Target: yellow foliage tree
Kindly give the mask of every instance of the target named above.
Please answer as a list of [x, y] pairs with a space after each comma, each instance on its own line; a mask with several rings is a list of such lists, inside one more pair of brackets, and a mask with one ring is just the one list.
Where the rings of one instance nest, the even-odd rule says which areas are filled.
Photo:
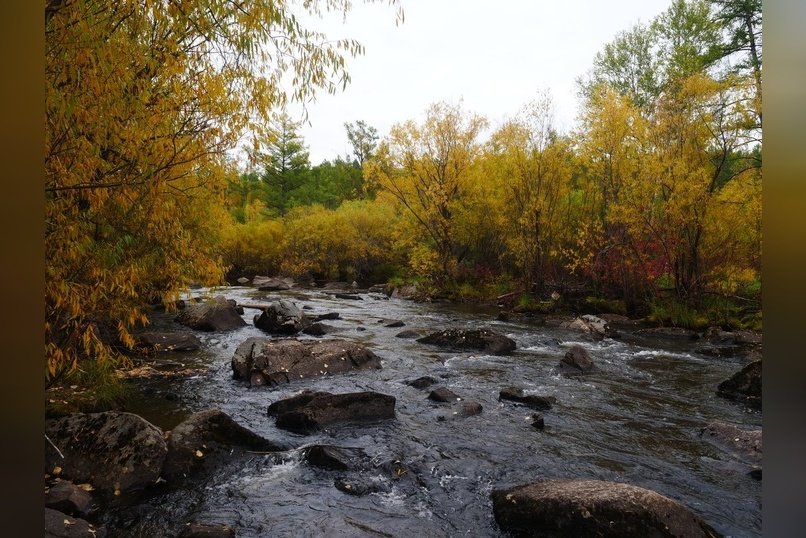
[[497, 174], [504, 177], [507, 211], [511, 217], [505, 232], [509, 250], [523, 279], [526, 290], [542, 292], [547, 276], [557, 274], [562, 233], [572, 224], [566, 220], [568, 214], [562, 209], [567, 205], [572, 173], [573, 155], [569, 140], [559, 136], [553, 128], [551, 98], [546, 92], [542, 97], [528, 104], [517, 119], [504, 125], [493, 135], [490, 146], [497, 155]]
[[[168, 302], [189, 282], [218, 283], [222, 267], [213, 249], [221, 216], [216, 213], [228, 166], [225, 154], [247, 127], [260, 130], [274, 111], [290, 100], [307, 101], [318, 88], [332, 92], [348, 82], [344, 57], [362, 52], [361, 46], [353, 40], [332, 41], [303, 27], [291, 9], [348, 11], [349, 0], [306, 0], [301, 2], [208, 0], [165, 1], [161, 0], [49, 0], [45, 9], [46, 61], [46, 138], [45, 142], [46, 194], [46, 375], [51, 381], [76, 368], [81, 359], [104, 361], [114, 357], [110, 340], [131, 344], [130, 329], [146, 321], [141, 305], [157, 295]], [[112, 323], [111, 339], [102, 339], [102, 325]]]
[[388, 136], [381, 144], [374, 158], [366, 163], [364, 169], [369, 181], [392, 195], [416, 221], [432, 243], [432, 247], [438, 255], [440, 272], [435, 276], [442, 278], [452, 275], [455, 264], [453, 214], [464, 193], [469, 171], [480, 151], [478, 136], [488, 122], [476, 114], [468, 114], [458, 105], [435, 103], [427, 110], [424, 122], [419, 125], [411, 120], [392, 127]]

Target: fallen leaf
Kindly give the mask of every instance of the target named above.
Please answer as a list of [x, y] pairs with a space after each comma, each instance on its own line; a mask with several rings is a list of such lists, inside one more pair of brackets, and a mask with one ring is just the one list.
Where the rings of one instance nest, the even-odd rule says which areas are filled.
[[63, 523], [65, 526], [69, 526], [74, 524], [75, 523], [68, 520], [69, 519], [65, 519], [64, 518]]
[[201, 458], [205, 455], [199, 450], [198, 449], [195, 453], [196, 457]]
[[82, 484], [78, 484], [78, 487], [88, 492], [93, 491], [94, 491], [95, 488], [90, 484], [88, 483], [84, 483]]
[[62, 468], [58, 466], [55, 466], [52, 473], [54, 475], [58, 475], [62, 472]]

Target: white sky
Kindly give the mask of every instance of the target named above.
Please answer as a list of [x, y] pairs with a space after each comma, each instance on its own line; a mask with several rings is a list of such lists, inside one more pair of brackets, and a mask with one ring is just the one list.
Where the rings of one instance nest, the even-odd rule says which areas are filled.
[[538, 95], [539, 90], [548, 89], [553, 97], [556, 127], [564, 131], [572, 127], [577, 113], [576, 80], [590, 69], [595, 54], [619, 32], [638, 22], [647, 23], [671, 4], [670, 0], [401, 0], [406, 22], [396, 26], [395, 8], [385, 3], [367, 4], [354, 0], [353, 8], [344, 22], [340, 16], [325, 15], [323, 19], [312, 19], [309, 25], [333, 38], [355, 38], [365, 46], [365, 54], [346, 61], [352, 80], [345, 90], [334, 95], [320, 94], [308, 108], [310, 125], [303, 126], [300, 131], [309, 149], [311, 164], [351, 153], [343, 123], [363, 120], [377, 129], [382, 138], [392, 125], [411, 119], [421, 120], [427, 107], [436, 101], [463, 102], [465, 110], [486, 116], [494, 128]]

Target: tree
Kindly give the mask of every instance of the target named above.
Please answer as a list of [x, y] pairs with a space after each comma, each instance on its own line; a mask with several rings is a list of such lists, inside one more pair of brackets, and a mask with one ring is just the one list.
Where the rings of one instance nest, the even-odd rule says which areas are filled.
[[506, 195], [507, 212], [511, 215], [506, 235], [508, 247], [522, 276], [526, 290], [542, 293], [547, 277], [559, 267], [558, 245], [563, 226], [568, 224], [561, 218], [560, 211], [569, 189], [572, 175], [571, 164], [572, 154], [569, 141], [558, 135], [553, 126], [553, 113], [551, 96], [546, 92], [541, 97], [525, 106], [517, 119], [506, 124], [494, 134], [491, 142], [500, 156], [498, 173], [506, 176], [503, 182]]
[[630, 97], [643, 111], [651, 111], [659, 97], [673, 84], [710, 67], [719, 59], [719, 28], [707, 0], [674, 0], [671, 6], [648, 24], [636, 24], [629, 30], [621, 32], [595, 56], [593, 68], [587, 78], [580, 81], [582, 93], [587, 98], [591, 97], [596, 86], [606, 84], [612, 87], [621, 95]]
[[758, 127], [761, 128], [762, 118], [762, 6], [761, 0], [710, 0], [716, 8], [716, 19], [722, 26], [724, 33], [724, 38], [721, 44], [721, 57], [727, 57], [738, 55], [740, 59], [735, 65], [735, 69], [740, 73], [749, 69], [753, 76], [755, 87], [756, 113], [758, 117]]
[[210, 0], [168, 1], [49, 0], [45, 8], [45, 78], [46, 92], [45, 167], [46, 226], [45, 233], [46, 285], [45, 353], [47, 378], [52, 381], [90, 361], [112, 363], [117, 356], [111, 343], [133, 344], [130, 330], [147, 321], [143, 305], [160, 296], [168, 305], [189, 282], [216, 283], [223, 272], [214, 247], [223, 215], [218, 211], [230, 166], [226, 155], [247, 127], [261, 131], [275, 109], [292, 100], [307, 102], [317, 90], [334, 92], [349, 81], [344, 58], [361, 53], [363, 48], [353, 40], [328, 41], [324, 35], [304, 28], [291, 9], [349, 11], [348, 0], [305, 1], [296, 6], [271, 0], [239, 1]]
[[653, 50], [657, 39], [655, 31], [650, 25], [637, 24], [629, 30], [620, 32], [612, 42], [605, 44], [604, 49], [595, 55], [593, 69], [586, 79], [581, 79], [580, 84], [583, 95], [590, 100], [597, 86], [606, 84], [614, 88], [621, 94], [631, 97], [639, 107], [648, 108], [659, 94], [663, 83], [660, 77], [659, 61]]
[[263, 173], [262, 178], [267, 187], [267, 191], [271, 207], [277, 210], [280, 215], [284, 215], [289, 208], [294, 191], [302, 187], [308, 178], [308, 173], [310, 168], [309, 155], [302, 138], [297, 132], [300, 123], [292, 121], [287, 114], [281, 114], [271, 130], [269, 136], [268, 149], [259, 157], [263, 163]]
[[364, 163], [373, 155], [377, 146], [378, 138], [377, 129], [368, 125], [363, 120], [359, 120], [354, 123], [345, 123], [348, 139], [353, 149], [353, 153], [359, 168], [362, 168]]
[[431, 105], [422, 124], [411, 121], [393, 126], [388, 137], [381, 145], [375, 158], [368, 162], [367, 176], [398, 201], [416, 221], [436, 252], [437, 267], [433, 267], [433, 276], [441, 281], [451, 275], [455, 264], [453, 214], [462, 197], [469, 171], [480, 149], [477, 139], [481, 131], [487, 124], [486, 119], [474, 114], [468, 114], [459, 106], [442, 102]]

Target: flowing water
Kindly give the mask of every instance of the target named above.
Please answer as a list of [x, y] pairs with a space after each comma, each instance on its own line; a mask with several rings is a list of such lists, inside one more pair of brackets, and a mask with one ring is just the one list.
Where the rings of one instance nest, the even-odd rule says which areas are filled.
[[[113, 536], [176, 536], [188, 521], [231, 525], [239, 537], [356, 536], [503, 536], [493, 517], [490, 491], [545, 478], [583, 478], [624, 482], [652, 489], [684, 504], [725, 536], [761, 536], [761, 483], [746, 476], [747, 470], [729, 455], [697, 437], [700, 428], [715, 420], [759, 429], [762, 414], [716, 396], [715, 386], [745, 365], [741, 358], [712, 358], [695, 354], [691, 342], [669, 343], [662, 349], [616, 339], [593, 340], [582, 333], [525, 322], [494, 322], [496, 309], [457, 305], [423, 304], [362, 292], [362, 300], [338, 299], [318, 289], [266, 294], [244, 286], [216, 290], [240, 303], [268, 302], [282, 296], [309, 307], [308, 314], [340, 313], [340, 319], [324, 322], [340, 330], [328, 336], [349, 339], [370, 347], [382, 360], [383, 369], [301, 381], [277, 388], [251, 387], [233, 379], [230, 361], [237, 345], [250, 336], [268, 336], [250, 324], [256, 310], [246, 309], [247, 327], [228, 333], [201, 333], [204, 351], [172, 356], [172, 360], [207, 368], [207, 372], [187, 379], [142, 382], [129, 409], [167, 431], [192, 412], [217, 407], [262, 436], [295, 449], [273, 454], [246, 454], [209, 473], [194, 477], [185, 484], [111, 506], [104, 519]], [[366, 426], [342, 426], [305, 436], [279, 430], [266, 412], [267, 406], [304, 388], [334, 392], [376, 391], [396, 397], [396, 419]], [[517, 351], [508, 356], [491, 356], [476, 352], [450, 352], [394, 336], [405, 329], [428, 331], [486, 326], [517, 341]], [[364, 449], [371, 462], [363, 471], [343, 472], [319, 469], [302, 462], [299, 448], [315, 443]], [[480, 402], [484, 412], [473, 417], [440, 420], [444, 407], [427, 399], [428, 391], [407, 386], [404, 382], [428, 374], [466, 400]], [[557, 398], [552, 409], [544, 412], [545, 430], [532, 427], [533, 410], [497, 399], [500, 389], [513, 385], [523, 387], [527, 393]], [[554, 369], [567, 348], [575, 343], [587, 348], [599, 371], [579, 378], [562, 377]], [[362, 496], [349, 495], [333, 487], [336, 479], [342, 478], [374, 485], [375, 492]], [[405, 321], [404, 328], [387, 328], [379, 320]], [[166, 316], [156, 327], [173, 324]]]

